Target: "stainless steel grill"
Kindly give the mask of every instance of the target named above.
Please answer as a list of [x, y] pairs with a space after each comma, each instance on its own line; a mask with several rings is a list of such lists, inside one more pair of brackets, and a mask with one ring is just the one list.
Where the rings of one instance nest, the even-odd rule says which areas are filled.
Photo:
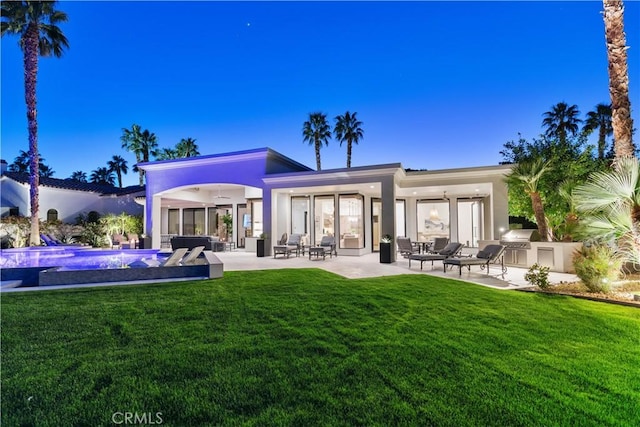
[[504, 234], [500, 240], [500, 244], [504, 246], [508, 249], [531, 249], [531, 242], [541, 241], [540, 235], [537, 229], [514, 229], [516, 230], [511, 230]]

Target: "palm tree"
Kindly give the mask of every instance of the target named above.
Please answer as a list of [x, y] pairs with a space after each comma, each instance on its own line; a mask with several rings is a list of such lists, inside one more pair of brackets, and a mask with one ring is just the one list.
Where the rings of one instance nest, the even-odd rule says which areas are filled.
[[597, 129], [599, 130], [598, 144], [597, 146], [599, 159], [604, 159], [607, 142], [606, 140], [607, 136], [611, 136], [613, 132], [611, 105], [599, 103], [593, 111], [588, 112], [586, 118], [583, 129], [584, 135], [589, 135]]
[[156, 154], [156, 160], [167, 160], [179, 158], [178, 157], [176, 150], [169, 148], [161, 148]]
[[116, 175], [119, 187], [122, 188], [122, 174], [126, 174], [128, 171], [128, 165], [126, 160], [119, 155], [112, 156], [112, 160], [108, 161], [108, 167], [110, 171], [115, 173]]
[[23, 150], [19, 150], [19, 155], [15, 158], [13, 163], [9, 165], [8, 170], [14, 172], [25, 173], [29, 173], [30, 159], [30, 155]]
[[362, 123], [356, 119], [357, 111], [352, 114], [348, 111], [343, 115], [339, 115], [335, 117], [336, 125], [335, 123], [334, 132], [335, 138], [342, 144], [345, 140], [347, 144], [347, 168], [351, 168], [352, 144], [358, 144], [359, 140], [363, 139], [364, 130], [361, 128]]
[[[123, 148], [134, 153], [136, 157], [136, 163], [144, 162], [148, 162], [151, 154], [155, 156], [157, 147], [157, 137], [148, 130], [141, 131], [141, 127], [134, 123], [130, 129], [122, 128], [123, 133], [121, 137], [122, 147]], [[133, 169], [134, 172], [139, 172], [139, 185], [144, 185], [144, 171], [134, 166]]]
[[603, 0], [604, 11], [603, 15], [604, 19], [608, 61], [609, 87], [611, 101], [613, 134], [614, 138], [614, 149], [616, 164], [618, 159], [635, 156], [635, 149], [632, 139], [632, 132], [633, 124], [630, 113], [629, 84], [627, 57], [627, 50], [623, 16], [624, 9], [622, 0]]
[[90, 178], [90, 182], [99, 184], [114, 185], [115, 180], [112, 171], [105, 167], [100, 167], [92, 171]]
[[68, 21], [67, 15], [63, 12], [55, 10], [55, 1], [5, 1], [0, 4], [0, 15], [2, 19], [0, 26], [0, 35], [10, 34], [19, 35], [19, 43], [24, 55], [25, 97], [27, 109], [27, 116], [30, 162], [30, 197], [31, 211], [30, 246], [36, 246], [40, 244], [39, 216], [39, 163], [38, 143], [37, 100], [36, 91], [39, 56], [49, 56], [62, 57], [63, 49], [69, 47], [68, 41], [57, 24]]
[[540, 235], [543, 240], [548, 241], [552, 240], [551, 230], [548, 226], [544, 210], [544, 205], [538, 187], [539, 180], [549, 168], [549, 162], [544, 163], [541, 159], [522, 162], [517, 164], [506, 178], [507, 183], [518, 188], [522, 187], [523, 191], [530, 196], [532, 207]]
[[304, 122], [303, 127], [303, 141], [309, 143], [309, 145], [314, 145], [316, 158], [317, 170], [321, 170], [321, 166], [320, 149], [323, 143], [328, 147], [328, 141], [331, 136], [331, 130], [326, 118], [326, 114], [319, 112], [309, 113], [309, 120]]
[[573, 198], [577, 211], [582, 214], [580, 221], [585, 237], [608, 242], [617, 239], [619, 251], [628, 260], [635, 263], [640, 263], [640, 164], [637, 157], [623, 157], [618, 160], [616, 169], [594, 173], [587, 182], [576, 187], [573, 192]]
[[85, 172], [81, 171], [76, 171], [74, 172], [73, 172], [69, 179], [75, 181], [86, 183], [87, 181], [87, 176]]
[[39, 163], [39, 176], [43, 178], [49, 178], [53, 176], [55, 172], [51, 167], [42, 163]]
[[551, 107], [553, 108], [543, 114], [544, 118], [542, 124], [546, 129], [545, 136], [552, 138], [558, 138], [561, 142], [565, 142], [568, 134], [575, 136], [579, 129], [579, 123], [583, 122], [578, 118], [579, 112], [577, 105], [568, 106], [565, 102], [561, 102]]
[[181, 158], [192, 157], [200, 155], [197, 144], [195, 139], [189, 138], [183, 138], [176, 146], [177, 157]]

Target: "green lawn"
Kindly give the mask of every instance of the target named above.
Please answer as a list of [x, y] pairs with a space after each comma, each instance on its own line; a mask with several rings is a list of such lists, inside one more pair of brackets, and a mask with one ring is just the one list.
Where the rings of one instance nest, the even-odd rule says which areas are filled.
[[111, 425], [114, 412], [131, 412], [160, 417], [164, 426], [225, 425], [366, 426], [415, 425], [460, 426], [640, 426], [640, 309], [557, 296], [494, 290], [457, 281], [417, 275], [350, 280], [316, 269], [225, 273], [224, 279], [197, 282], [3, 294], [2, 299], [2, 426], [36, 425], [40, 426]]

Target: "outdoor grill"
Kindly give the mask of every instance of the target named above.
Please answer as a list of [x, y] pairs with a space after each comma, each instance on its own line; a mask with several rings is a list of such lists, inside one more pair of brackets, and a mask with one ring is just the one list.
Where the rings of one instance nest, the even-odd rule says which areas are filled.
[[508, 249], [531, 249], [531, 242], [540, 241], [540, 235], [537, 229], [516, 229], [509, 231], [503, 235], [501, 241], [500, 239], [500, 244], [504, 246]]

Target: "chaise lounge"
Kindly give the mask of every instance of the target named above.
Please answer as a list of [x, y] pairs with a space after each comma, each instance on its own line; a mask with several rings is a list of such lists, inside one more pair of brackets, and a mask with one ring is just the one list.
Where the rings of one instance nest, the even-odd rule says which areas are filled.
[[433, 270], [433, 262], [437, 260], [441, 260], [443, 261], [451, 257], [455, 256], [459, 253], [463, 246], [460, 242], [453, 242], [446, 245], [443, 249], [438, 252], [417, 254], [413, 254], [409, 255], [409, 268], [411, 268], [411, 261], [413, 260], [420, 261], [420, 269], [423, 270], [423, 263], [427, 261], [431, 261]]
[[479, 251], [475, 257], [469, 258], [465, 258], [453, 257], [443, 260], [444, 270], [446, 273], [447, 265], [455, 265], [459, 267], [459, 275], [461, 275], [462, 266], [466, 266], [469, 272], [472, 265], [479, 265], [483, 270], [486, 266], [487, 272], [489, 274], [489, 264], [500, 262], [501, 268], [503, 274], [507, 272], [507, 268], [505, 267], [503, 254], [505, 250], [505, 246], [496, 244], [486, 245], [484, 249]]

